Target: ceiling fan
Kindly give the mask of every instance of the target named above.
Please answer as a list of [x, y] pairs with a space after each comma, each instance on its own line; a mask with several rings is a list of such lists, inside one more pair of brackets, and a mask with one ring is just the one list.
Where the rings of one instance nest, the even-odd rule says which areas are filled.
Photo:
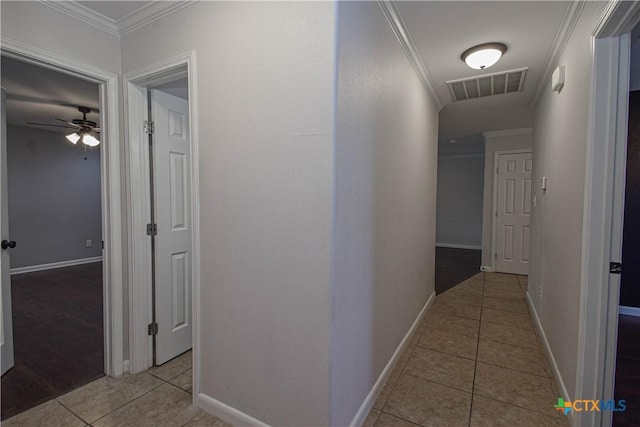
[[91, 134], [100, 134], [100, 129], [94, 121], [87, 120], [86, 116], [91, 110], [89, 107], [79, 106], [78, 111], [83, 114], [82, 119], [73, 119], [69, 121], [57, 118], [55, 119], [67, 124], [65, 125], [60, 125], [40, 123], [29, 122], [26, 124], [31, 124], [45, 126], [49, 126], [73, 129], [76, 131], [74, 132], [65, 136], [71, 143], [75, 144], [79, 141], [90, 147], [94, 147], [100, 144], [100, 142], [96, 137]]

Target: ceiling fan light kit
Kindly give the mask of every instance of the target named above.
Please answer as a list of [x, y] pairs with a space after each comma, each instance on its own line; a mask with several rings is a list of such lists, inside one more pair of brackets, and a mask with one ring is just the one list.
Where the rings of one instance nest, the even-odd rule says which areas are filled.
[[468, 49], [462, 53], [461, 58], [470, 68], [482, 70], [490, 67], [496, 63], [507, 50], [507, 46], [502, 43], [493, 42], [491, 43], [486, 43], [475, 46]]
[[33, 124], [41, 126], [50, 126], [68, 128], [76, 130], [72, 133], [65, 136], [73, 144], [77, 144], [79, 140], [84, 144], [90, 147], [94, 147], [100, 144], [100, 141], [91, 133], [99, 133], [100, 129], [95, 121], [88, 120], [86, 116], [91, 110], [89, 107], [79, 106], [78, 111], [83, 114], [83, 119], [75, 119], [68, 121], [57, 118], [55, 119], [66, 123], [66, 126], [41, 123], [27, 123], [29, 124]]

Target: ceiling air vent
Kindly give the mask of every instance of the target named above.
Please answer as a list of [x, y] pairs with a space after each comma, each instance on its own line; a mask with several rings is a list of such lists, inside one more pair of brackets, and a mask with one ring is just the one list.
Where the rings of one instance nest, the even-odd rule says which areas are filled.
[[523, 90], [525, 79], [528, 68], [522, 68], [498, 73], [486, 74], [469, 78], [446, 81], [454, 101], [457, 101], [514, 92], [518, 92]]

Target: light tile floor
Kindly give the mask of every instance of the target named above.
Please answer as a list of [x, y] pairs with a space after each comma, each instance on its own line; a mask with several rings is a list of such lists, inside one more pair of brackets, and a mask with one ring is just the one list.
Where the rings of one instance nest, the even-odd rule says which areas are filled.
[[568, 420], [553, 407], [560, 395], [540, 340], [533, 325], [526, 301], [527, 277], [494, 273], [480, 273], [437, 297], [388, 379], [364, 424], [365, 427], [466, 426], [569, 426]]
[[188, 352], [161, 366], [152, 368], [146, 372], [135, 375], [124, 375], [119, 378], [104, 377], [62, 396], [2, 422], [2, 427], [75, 427], [95, 426], [104, 427], [113, 426], [158, 427], [162, 426], [171, 427], [228, 427], [229, 425], [197, 408], [192, 405], [191, 352]]
[[[456, 426], [569, 426], [567, 419], [553, 408], [559, 394], [539, 339], [532, 324], [525, 298], [527, 277], [500, 274], [480, 273], [437, 297], [387, 381], [364, 424], [368, 427]], [[136, 375], [126, 375], [117, 379], [105, 377], [3, 422], [4, 427], [26, 426], [69, 427], [146, 426], [225, 427], [229, 425], [192, 406], [191, 351], [166, 364]]]

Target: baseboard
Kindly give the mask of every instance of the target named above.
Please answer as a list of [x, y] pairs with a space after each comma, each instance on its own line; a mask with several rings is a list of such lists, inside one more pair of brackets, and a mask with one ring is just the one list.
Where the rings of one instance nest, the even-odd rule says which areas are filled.
[[350, 424], [350, 427], [357, 427], [362, 426], [385, 383], [394, 368], [396, 363], [407, 346], [416, 330], [417, 330], [425, 315], [429, 307], [435, 299], [435, 292], [433, 292], [421, 310], [413, 324], [399, 345], [389, 361], [381, 373], [363, 402]]
[[235, 426], [268, 427], [268, 425], [261, 421], [249, 415], [223, 403], [203, 393], [199, 393], [197, 397], [197, 406], [210, 414], [219, 418], [224, 421], [229, 423]]
[[102, 261], [102, 256], [93, 257], [80, 259], [71, 260], [52, 263], [29, 266], [13, 268], [9, 270], [11, 275], [18, 274], [33, 272], [50, 269], [60, 268], [91, 263], [98, 262]]
[[481, 250], [483, 246], [471, 245], [458, 244], [446, 243], [436, 243], [436, 247], [452, 248], [459, 249], [464, 249]]
[[[529, 293], [527, 291], [526, 298], [530, 310], [533, 316], [535, 325], [543, 342], [546, 354], [549, 359], [556, 383], [562, 396], [565, 401], [571, 401], [571, 397], [569, 395], [563, 380], [546, 336]], [[572, 411], [567, 415], [570, 419], [570, 424], [574, 426], [574, 411]]]
[[636, 307], [624, 306], [619, 306], [619, 314], [627, 315], [629, 316], [640, 317], [640, 308]]
[[485, 272], [493, 272], [493, 268], [490, 266], [481, 266], [480, 269], [480, 271]]
[[123, 374], [129, 373], [129, 360], [124, 360], [123, 363]]

